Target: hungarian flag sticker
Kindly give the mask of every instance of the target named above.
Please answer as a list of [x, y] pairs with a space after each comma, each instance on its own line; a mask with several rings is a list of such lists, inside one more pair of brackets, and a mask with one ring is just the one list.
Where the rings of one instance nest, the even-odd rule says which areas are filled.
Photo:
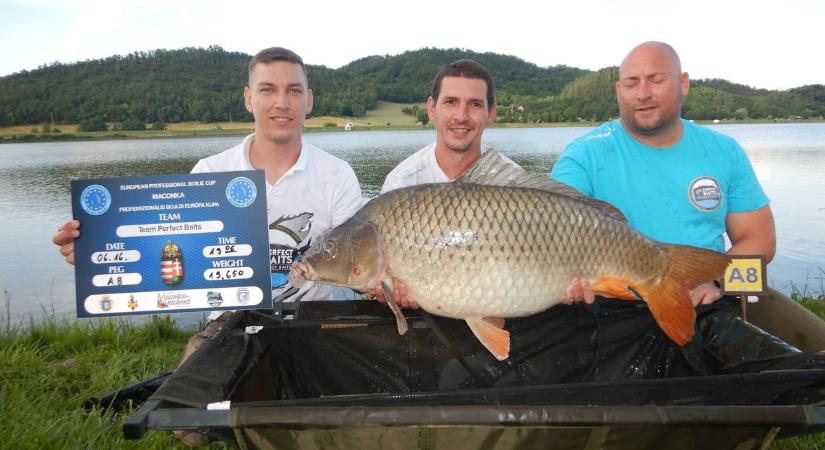
[[161, 274], [163, 282], [169, 286], [176, 286], [182, 282], [184, 275], [183, 257], [178, 245], [169, 240], [162, 249], [161, 264]]

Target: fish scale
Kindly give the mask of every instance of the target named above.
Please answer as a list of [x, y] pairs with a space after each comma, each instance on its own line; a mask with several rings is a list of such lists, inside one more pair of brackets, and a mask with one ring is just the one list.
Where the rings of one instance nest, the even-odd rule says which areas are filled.
[[631, 278], [658, 276], [649, 273], [665, 255], [654, 243], [628, 228], [624, 223], [593, 208], [583, 208], [580, 202], [546, 191], [524, 188], [507, 188], [469, 184], [433, 184], [391, 192], [373, 201], [359, 213], [375, 224], [382, 239], [389, 271], [408, 286], [411, 294], [423, 308], [449, 317], [486, 316], [521, 316], [541, 311], [561, 301], [569, 279], [576, 275], [607, 274]]

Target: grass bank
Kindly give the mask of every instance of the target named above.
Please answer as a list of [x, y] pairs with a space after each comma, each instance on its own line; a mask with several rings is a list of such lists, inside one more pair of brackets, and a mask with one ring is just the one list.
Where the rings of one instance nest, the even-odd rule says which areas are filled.
[[[171, 433], [151, 431], [140, 441], [127, 441], [122, 438], [122, 424], [131, 411], [121, 414], [103, 413], [99, 411], [85, 412], [82, 405], [85, 400], [146, 379], [175, 367], [181, 355], [182, 349], [193, 330], [183, 329], [169, 316], [161, 316], [142, 323], [131, 323], [124, 320], [110, 319], [89, 320], [53, 319], [22, 325], [13, 325], [3, 317], [0, 321], [0, 449], [117, 449], [124, 448], [147, 449], [187, 448], [175, 440]], [[769, 448], [779, 450], [825, 448], [825, 433], [775, 441]], [[803, 295], [797, 291], [795, 299], [825, 319], [825, 298], [821, 295]], [[206, 448], [219, 449], [221, 445], [214, 443]]]
[[[76, 124], [54, 124], [56, 132], [42, 133], [40, 125], [27, 125], [0, 127], [0, 142], [26, 142], [116, 139], [161, 138], [192, 136], [245, 135], [254, 131], [253, 121], [243, 122], [234, 121], [209, 123], [192, 122], [168, 123], [166, 130], [124, 131], [113, 131], [114, 123], [107, 124], [110, 131], [90, 132], [78, 131]], [[403, 104], [378, 101], [375, 110], [368, 111], [365, 117], [339, 117], [325, 116], [308, 118], [305, 122], [306, 132], [343, 131], [348, 123], [353, 131], [364, 130], [383, 130], [416, 129], [420, 128], [413, 117], [402, 112]], [[423, 102], [419, 107], [425, 107]]]
[[[165, 130], [125, 131], [112, 131], [115, 123], [108, 123], [110, 131], [92, 132], [79, 132], [75, 124], [55, 124], [52, 131], [48, 133], [42, 133], [42, 124], [0, 127], [0, 143], [115, 139], [164, 138], [201, 136], [244, 135], [254, 131], [254, 122], [236, 122], [216, 122], [212, 123], [190, 122], [170, 123]], [[413, 116], [404, 113], [402, 109], [407, 106], [416, 106], [426, 109], [426, 103], [406, 104], [378, 101], [375, 109], [368, 111], [364, 117], [339, 117], [331, 116], [311, 117], [305, 120], [305, 132], [318, 132], [343, 131], [349, 124], [352, 131], [382, 130], [406, 130], [423, 128]], [[512, 123], [494, 122], [490, 127], [497, 128], [522, 128], [588, 126], [599, 126], [597, 122], [582, 121], [576, 122], [542, 123]], [[704, 124], [721, 124], [808, 123], [823, 122], [819, 119], [786, 120], [782, 119], [770, 120], [757, 120], [753, 119], [741, 120], [726, 119], [721, 121], [698, 121]]]
[[122, 422], [129, 413], [118, 415], [96, 411], [85, 413], [82, 405], [85, 400], [135, 383], [174, 368], [179, 360], [182, 350], [193, 330], [183, 330], [167, 316], [138, 324], [109, 319], [86, 321], [48, 319], [43, 322], [7, 328], [4, 320], [0, 328], [0, 449], [51, 449], [182, 448], [170, 433], [151, 432], [141, 441], [127, 441], [122, 438]]

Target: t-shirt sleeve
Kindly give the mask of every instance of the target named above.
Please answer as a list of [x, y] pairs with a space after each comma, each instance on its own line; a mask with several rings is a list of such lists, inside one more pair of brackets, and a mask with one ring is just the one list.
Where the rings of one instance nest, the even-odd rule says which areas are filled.
[[363, 206], [363, 199], [359, 183], [353, 169], [348, 165], [340, 178], [335, 197], [333, 200], [332, 227], [336, 227], [348, 219]]
[[210, 171], [207, 164], [204, 159], [200, 159], [191, 170], [190, 173], [194, 174], [199, 173], [203, 173], [210, 172]]
[[750, 161], [744, 151], [738, 144], [734, 142], [733, 155], [733, 161], [730, 191], [728, 195], [728, 211], [733, 213], [754, 211], [763, 207], [769, 204], [769, 200], [762, 188], [756, 176]]
[[387, 175], [385, 179], [381, 189], [381, 194], [391, 191], [398, 188], [398, 184], [396, 178], [392, 172]]
[[404, 187], [404, 185], [402, 182], [401, 171], [400, 169], [401, 165], [398, 165], [389, 172], [385, 178], [384, 182], [381, 189], [381, 194]]
[[593, 185], [589, 168], [590, 166], [587, 147], [579, 142], [572, 142], [566, 147], [552, 169], [550, 175], [552, 179], [568, 185], [589, 196], [593, 196]]

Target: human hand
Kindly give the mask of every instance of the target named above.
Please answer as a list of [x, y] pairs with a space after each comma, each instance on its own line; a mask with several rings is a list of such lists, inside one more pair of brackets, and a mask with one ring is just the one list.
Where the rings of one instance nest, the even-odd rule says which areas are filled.
[[587, 304], [593, 304], [595, 300], [595, 295], [593, 292], [592, 287], [589, 281], [586, 277], [574, 277], [571, 279], [565, 294], [564, 299], [562, 303], [567, 304], [571, 304], [579, 302], [583, 302]]
[[174, 430], [175, 437], [188, 447], [191, 448], [201, 447], [208, 444], [208, 437], [204, 434], [196, 431], [184, 430]]
[[[393, 283], [395, 287], [393, 294], [393, 298], [396, 304], [403, 308], [418, 309], [418, 303], [410, 296], [408, 287], [404, 283], [397, 279], [393, 278]], [[381, 303], [385, 303], [385, 296], [381, 284], [379, 283], [374, 290], [368, 293], [375, 297], [373, 298]]]
[[702, 284], [691, 290], [688, 294], [694, 306], [711, 304], [713, 303], [722, 297], [721, 289], [711, 282]]
[[80, 234], [79, 230], [80, 224], [78, 220], [70, 220], [61, 226], [53, 237], [53, 243], [59, 246], [59, 252], [63, 255], [66, 262], [73, 265], [75, 264], [74, 245], [74, 241]]

